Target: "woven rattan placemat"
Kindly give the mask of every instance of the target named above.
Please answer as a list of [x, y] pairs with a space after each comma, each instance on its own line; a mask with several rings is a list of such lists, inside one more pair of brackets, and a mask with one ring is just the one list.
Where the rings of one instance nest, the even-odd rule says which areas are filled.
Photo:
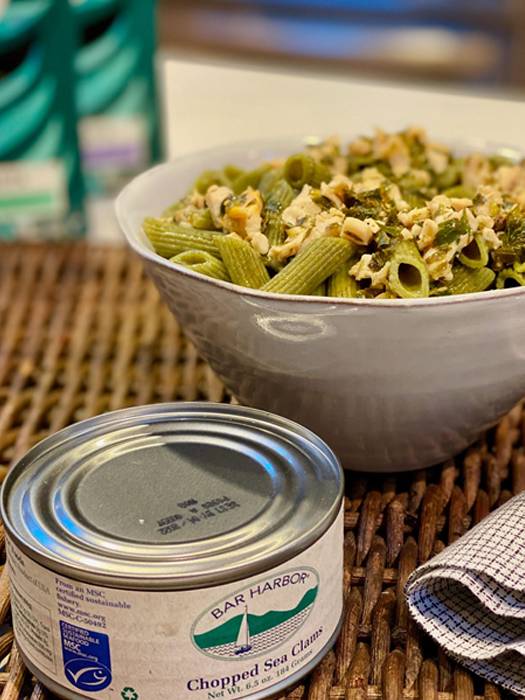
[[[170, 400], [230, 400], [220, 382], [198, 356], [143, 275], [140, 263], [123, 250], [77, 246], [24, 246], [7, 244], [0, 246], [0, 473], [2, 479], [11, 463], [38, 440], [72, 422], [109, 410], [131, 405]], [[310, 677], [280, 700], [364, 700], [368, 698], [422, 698], [426, 700], [470, 700], [476, 696], [492, 700], [506, 696], [449, 661], [409, 620], [402, 593], [404, 583], [414, 567], [442, 549], [496, 507], [525, 487], [524, 417], [519, 406], [465, 454], [437, 468], [406, 475], [379, 477], [350, 474], [347, 480], [346, 517], [346, 614], [339, 642]], [[6, 572], [0, 574], [0, 700], [38, 699], [48, 697], [25, 670], [12, 640]]]

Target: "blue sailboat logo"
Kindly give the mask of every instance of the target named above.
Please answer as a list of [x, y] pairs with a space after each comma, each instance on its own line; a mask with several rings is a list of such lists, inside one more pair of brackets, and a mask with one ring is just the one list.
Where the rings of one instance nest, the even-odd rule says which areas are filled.
[[246, 605], [245, 607], [243, 617], [240, 626], [235, 648], [234, 654], [237, 656], [244, 654], [248, 652], [252, 649], [250, 642], [250, 636], [248, 620], [248, 609]]

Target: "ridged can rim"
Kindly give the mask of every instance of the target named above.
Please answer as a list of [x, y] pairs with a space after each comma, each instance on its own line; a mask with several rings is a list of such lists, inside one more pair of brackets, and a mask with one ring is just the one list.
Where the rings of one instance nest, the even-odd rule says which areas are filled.
[[253, 408], [205, 402], [176, 402], [135, 407], [107, 413], [76, 423], [39, 442], [10, 469], [1, 490], [1, 513], [8, 537], [27, 555], [50, 570], [89, 583], [119, 588], [169, 590], [201, 588], [238, 580], [265, 571], [296, 556], [317, 541], [333, 523], [341, 507], [344, 485], [343, 471], [333, 451], [313, 432], [286, 418]]

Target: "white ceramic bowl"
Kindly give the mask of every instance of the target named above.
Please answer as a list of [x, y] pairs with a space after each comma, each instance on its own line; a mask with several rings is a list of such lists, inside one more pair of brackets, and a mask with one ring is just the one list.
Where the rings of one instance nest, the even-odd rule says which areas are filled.
[[198, 349], [241, 402], [292, 418], [314, 430], [334, 448], [346, 468], [369, 471], [411, 470], [431, 465], [459, 453], [485, 429], [493, 424], [525, 394], [525, 288], [420, 300], [337, 300], [264, 293], [206, 278], [157, 256], [140, 228], [144, 217], [157, 214], [182, 195], [202, 170], [234, 163], [248, 168], [271, 156], [290, 154], [301, 144], [288, 142], [241, 144], [202, 152], [156, 167], [133, 180], [120, 195], [116, 205], [119, 222], [132, 248], [139, 254], [161, 294]]

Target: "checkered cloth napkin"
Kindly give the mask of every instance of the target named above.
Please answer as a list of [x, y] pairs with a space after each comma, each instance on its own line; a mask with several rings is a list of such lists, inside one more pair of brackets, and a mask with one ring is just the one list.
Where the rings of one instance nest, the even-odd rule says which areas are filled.
[[517, 496], [495, 511], [462, 537], [412, 574], [407, 583], [406, 590], [409, 608], [414, 617], [438, 644], [472, 671], [520, 695], [525, 694], [525, 493]]

